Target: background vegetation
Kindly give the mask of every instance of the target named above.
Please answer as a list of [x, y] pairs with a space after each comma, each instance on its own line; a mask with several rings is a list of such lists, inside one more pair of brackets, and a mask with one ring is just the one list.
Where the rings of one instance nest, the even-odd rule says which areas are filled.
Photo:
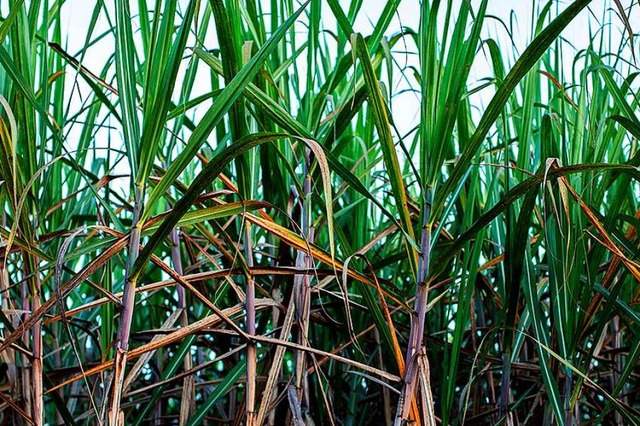
[[[372, 3], [362, 0], [180, 1], [96, 2], [87, 22], [64, 22], [62, 0], [4, 1], [0, 1], [0, 188], [1, 412], [5, 424], [347, 424], [532, 424], [638, 424], [640, 409], [640, 267], [638, 260], [640, 134], [636, 29], [639, 5], [633, 1], [533, 1], [532, 15], [503, 20], [487, 13], [487, 1], [412, 1], [421, 24], [391, 32], [401, 0], [387, 0], [366, 35], [353, 30]], [[571, 20], [588, 14], [588, 46], [572, 46], [561, 35]], [[86, 27], [81, 50], [70, 51], [66, 25]], [[517, 20], [532, 22], [524, 51], [516, 47]], [[395, 102], [408, 96], [421, 106], [417, 115]], [[84, 59], [100, 49], [107, 52], [104, 64]], [[471, 77], [471, 70], [481, 61], [489, 64], [481, 77]]]

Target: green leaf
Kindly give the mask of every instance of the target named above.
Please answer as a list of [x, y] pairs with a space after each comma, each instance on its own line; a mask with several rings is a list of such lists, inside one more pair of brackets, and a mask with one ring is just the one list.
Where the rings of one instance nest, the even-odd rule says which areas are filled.
[[551, 22], [530, 44], [517, 61], [500, 86], [487, 107], [476, 129], [456, 163], [448, 179], [436, 194], [434, 202], [432, 221], [440, 220], [439, 213], [443, 208], [445, 202], [464, 174], [495, 121], [501, 113], [517, 85], [538, 61], [543, 54], [572, 20], [589, 4], [592, 0], [576, 0]]
[[[387, 110], [366, 46], [361, 35], [357, 34], [351, 37], [351, 41], [355, 54], [361, 63], [368, 94], [369, 106], [372, 110], [372, 115], [378, 134], [386, 168], [389, 178], [396, 205], [403, 231], [415, 242], [414, 234], [408, 207], [408, 200], [405, 186], [393, 140], [391, 133]], [[415, 271], [417, 259], [412, 252], [409, 256], [413, 271]], [[407, 245], [409, 251], [410, 244]]]
[[160, 182], [156, 186], [149, 197], [142, 220], [146, 220], [155, 205], [165, 192], [175, 181], [187, 165], [193, 160], [201, 146], [205, 143], [208, 136], [228, 111], [244, 90], [253, 77], [260, 71], [260, 67], [297, 19], [309, 2], [308, 0], [299, 9], [286, 20], [248, 63], [244, 66], [216, 99], [192, 133], [186, 145], [179, 155], [172, 163]]
[[[187, 212], [178, 222], [176, 226], [181, 228], [211, 220], [232, 216], [255, 210], [262, 208], [269, 207], [269, 204], [258, 201], [248, 201], [244, 202], [236, 202], [209, 207]], [[160, 227], [160, 223], [155, 223], [144, 229], [143, 235], [154, 233]]]
[[129, 276], [132, 281], [136, 280], [144, 270], [154, 250], [179, 222], [192, 206], [198, 197], [215, 179], [229, 162], [253, 147], [289, 136], [285, 134], [262, 133], [249, 135], [234, 144], [219, 151], [196, 177], [185, 194], [178, 201], [172, 210], [166, 217], [141, 251], [130, 272]]
[[[191, 0], [177, 34], [173, 47], [169, 43], [174, 32], [173, 23], [175, 4], [172, 9], [168, 6], [173, 2], [165, 2], [165, 11], [159, 36], [163, 46], [155, 49], [150, 68], [147, 72], [147, 84], [150, 86], [147, 93], [140, 151], [140, 168], [136, 176], [136, 185], [140, 186], [147, 180], [157, 153], [158, 148], [161, 144], [167, 113], [171, 104], [171, 98], [187, 41], [191, 25], [195, 12], [199, 5], [199, 1]], [[168, 55], [160, 55], [160, 53], [168, 53]]]
[[135, 75], [135, 45], [132, 31], [129, 1], [123, 0], [116, 0], [116, 45], [115, 49], [116, 65], [116, 75], [122, 111], [123, 138], [127, 151], [127, 157], [133, 176], [137, 176], [139, 161], [140, 137], [140, 126], [137, 111], [137, 104], [138, 100]]
[[216, 402], [228, 392], [231, 388], [240, 378], [246, 369], [246, 361], [236, 363], [236, 365], [214, 389], [213, 391], [198, 409], [194, 415], [189, 421], [188, 426], [193, 426], [201, 424], [207, 414]]

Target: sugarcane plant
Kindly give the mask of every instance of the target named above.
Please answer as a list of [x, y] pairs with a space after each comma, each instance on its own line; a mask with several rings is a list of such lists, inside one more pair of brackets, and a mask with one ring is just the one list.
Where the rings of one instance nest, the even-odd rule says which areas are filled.
[[[25, 425], [82, 424], [413, 425], [460, 424], [640, 424], [640, 275], [638, 227], [640, 223], [640, 132], [636, 27], [640, 6], [633, 0], [531, 1], [531, 15], [494, 13], [489, 0], [391, 0], [379, 3], [360, 0], [184, 0], [92, 2], [83, 19], [75, 19], [74, 1], [0, 0], [0, 411], [3, 423]], [[586, 44], [571, 44], [565, 31], [579, 19]], [[521, 47], [515, 38], [527, 19], [531, 25]], [[402, 23], [407, 12], [416, 18], [410, 26]]]

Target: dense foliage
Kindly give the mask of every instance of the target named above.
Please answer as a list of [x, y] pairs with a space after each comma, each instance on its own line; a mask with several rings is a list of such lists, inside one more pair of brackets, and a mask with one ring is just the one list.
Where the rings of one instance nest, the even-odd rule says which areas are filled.
[[[640, 5], [633, 0], [532, 1], [532, 15], [502, 19], [487, 12], [488, 0], [405, 0], [420, 19], [416, 28], [396, 26], [401, 0], [379, 2], [380, 15], [370, 16], [371, 0], [282, 0], [96, 1], [85, 20], [75, 21], [65, 0], [0, 0], [0, 374], [0, 410], [5, 424], [400, 424], [411, 419], [417, 424], [638, 424], [640, 420], [640, 276], [638, 227], [640, 223], [640, 126], [635, 31]], [[561, 34], [577, 16], [588, 22], [588, 44], [573, 47]], [[525, 49], [516, 48], [517, 20], [532, 22]], [[83, 29], [80, 50], [70, 49], [71, 27]], [[371, 18], [366, 34], [354, 26]]]

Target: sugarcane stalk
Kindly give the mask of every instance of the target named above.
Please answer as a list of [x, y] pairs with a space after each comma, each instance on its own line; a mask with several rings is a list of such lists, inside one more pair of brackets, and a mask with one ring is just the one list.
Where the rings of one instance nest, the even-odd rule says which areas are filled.
[[[246, 413], [248, 426], [254, 426], [256, 422], [256, 418], [257, 414], [255, 410], [256, 396], [257, 358], [256, 347], [254, 341], [247, 341], [247, 364], [246, 385], [247, 389], [246, 394]], [[256, 322], [255, 293], [255, 283], [252, 277], [248, 275], [246, 297], [246, 318], [247, 324], [246, 331], [249, 336], [255, 335], [256, 329], [255, 320]], [[246, 223], [245, 255], [248, 266], [252, 267], [254, 263], [253, 259], [252, 242], [250, 224]]]
[[[187, 424], [195, 405], [195, 383], [193, 375], [186, 375], [183, 380], [183, 389], [181, 397], [180, 413], [179, 418], [179, 424], [183, 425]], [[171, 256], [174, 269], [179, 275], [183, 276], [183, 268], [180, 253], [180, 238], [178, 229], [174, 228], [171, 232], [171, 239], [172, 243], [171, 250]], [[186, 300], [186, 292], [183, 286], [177, 286], [178, 304], [178, 309], [182, 310], [179, 319], [181, 327], [186, 327], [188, 324], [188, 312]], [[184, 371], [189, 371], [192, 367], [192, 360], [190, 351], [187, 352], [183, 360], [183, 367]]]
[[129, 273], [139, 254], [140, 240], [142, 228], [140, 221], [142, 210], [142, 202], [143, 186], [137, 186], [135, 192], [132, 228], [130, 235], [125, 276], [125, 284], [122, 299], [122, 309], [115, 347], [114, 369], [112, 387], [111, 401], [109, 413], [109, 425], [114, 426], [119, 425], [123, 418], [120, 408], [120, 402], [122, 395], [122, 390], [125, 374], [128, 350], [128, 344], [135, 301], [135, 290], [137, 283], [137, 279], [130, 277]]
[[[431, 226], [429, 222], [432, 195], [431, 190], [427, 189], [424, 202], [421, 238], [420, 243], [420, 252], [418, 258], [417, 282], [414, 309], [411, 315], [411, 326], [405, 362], [406, 367], [401, 395], [398, 403], [394, 425], [399, 426], [406, 422], [410, 421], [409, 414], [411, 407], [411, 402], [416, 392], [416, 384], [419, 367], [419, 356], [426, 357], [426, 353], [422, 348], [428, 296], [428, 284], [426, 280], [429, 270], [431, 234]], [[433, 407], [423, 407], [423, 410], [433, 412]]]
[[[297, 310], [298, 330], [298, 344], [304, 346], [308, 346], [308, 332], [310, 312], [310, 275], [296, 275], [294, 278], [294, 298]], [[311, 224], [311, 195], [312, 187], [310, 171], [311, 153], [308, 147], [305, 151], [305, 178], [303, 188], [304, 193], [302, 198], [301, 221], [301, 227], [302, 233], [312, 244], [314, 236]], [[295, 384], [298, 391], [298, 398], [301, 404], [301, 408], [304, 410], [308, 408], [308, 386], [306, 378], [306, 354], [302, 351], [297, 351], [295, 357]], [[311, 259], [308, 253], [299, 250], [296, 261], [296, 266], [300, 268], [309, 268], [311, 264]]]

